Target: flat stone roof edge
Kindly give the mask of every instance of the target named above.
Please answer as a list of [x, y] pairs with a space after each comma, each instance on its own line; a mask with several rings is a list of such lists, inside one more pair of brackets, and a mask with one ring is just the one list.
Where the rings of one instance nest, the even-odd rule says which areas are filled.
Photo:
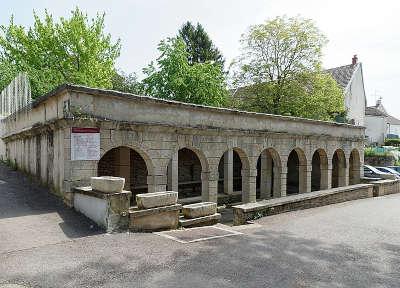
[[48, 93], [36, 99], [32, 103], [32, 107], [36, 107], [40, 104], [48, 99], [65, 91], [70, 92], [85, 93], [95, 95], [108, 95], [124, 99], [133, 100], [147, 101], [160, 104], [174, 105], [197, 109], [203, 109], [211, 111], [216, 111], [228, 113], [232, 113], [257, 116], [269, 118], [286, 120], [291, 121], [299, 121], [318, 124], [322, 124], [332, 126], [337, 126], [346, 127], [354, 129], [365, 129], [365, 127], [343, 123], [339, 123], [331, 121], [326, 121], [290, 116], [279, 115], [255, 112], [245, 111], [236, 109], [217, 107], [195, 104], [163, 99], [150, 96], [144, 96], [112, 90], [97, 88], [93, 88], [85, 86], [72, 84], [63, 84]]

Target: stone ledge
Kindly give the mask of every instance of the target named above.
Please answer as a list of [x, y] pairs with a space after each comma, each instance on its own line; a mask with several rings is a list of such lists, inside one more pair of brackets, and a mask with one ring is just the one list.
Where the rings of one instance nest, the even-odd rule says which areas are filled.
[[77, 193], [101, 199], [108, 199], [114, 196], [125, 195], [130, 195], [133, 193], [130, 191], [124, 191], [117, 193], [106, 193], [95, 190], [94, 190], [89, 186], [85, 186], [87, 187], [77, 187], [73, 188], [73, 193]]
[[370, 182], [370, 183], [374, 185], [373, 191], [374, 197], [382, 196], [391, 194], [398, 193], [400, 192], [400, 180], [391, 180], [385, 179], [387, 180], [382, 180]]
[[233, 206], [234, 218], [234, 225], [244, 225], [247, 221], [257, 219], [266, 216], [278, 214], [292, 211], [318, 207], [348, 201], [364, 198], [368, 198], [373, 197], [373, 189], [374, 185], [370, 184], [358, 184], [349, 186], [336, 188], [325, 190], [306, 193], [296, 195], [257, 202]]
[[191, 227], [208, 226], [216, 224], [220, 221], [221, 217], [221, 213], [214, 213], [216, 214], [195, 218], [187, 219], [182, 217], [179, 219], [179, 223], [181, 227], [186, 227], [184, 228]]
[[288, 204], [297, 202], [305, 200], [309, 200], [318, 198], [330, 195], [334, 195], [340, 193], [353, 191], [357, 190], [361, 188], [373, 187], [373, 184], [358, 184], [344, 187], [335, 188], [324, 190], [312, 192], [298, 194], [284, 197], [271, 199], [267, 200], [262, 200], [254, 203], [250, 203], [233, 206], [233, 208], [237, 208], [241, 209], [246, 212], [249, 212], [259, 210], [259, 208], [266, 208]]

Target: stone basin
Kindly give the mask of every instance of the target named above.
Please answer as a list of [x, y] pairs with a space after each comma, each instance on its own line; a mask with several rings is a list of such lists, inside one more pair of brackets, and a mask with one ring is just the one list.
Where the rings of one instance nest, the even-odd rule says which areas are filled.
[[182, 211], [185, 218], [189, 218], [189, 219], [207, 216], [215, 214], [217, 211], [217, 204], [213, 202], [199, 202], [201, 203], [196, 203], [182, 206]]
[[170, 191], [165, 191], [163, 192], [157, 192], [151, 193], [137, 194], [136, 197], [136, 201], [139, 209], [145, 209], [175, 205], [177, 202], [178, 196], [178, 192]]
[[91, 177], [91, 185], [92, 189], [100, 192], [107, 193], [118, 193], [122, 192], [123, 189], [125, 184], [125, 179], [120, 177], [106, 176], [101, 176], [99, 177]]

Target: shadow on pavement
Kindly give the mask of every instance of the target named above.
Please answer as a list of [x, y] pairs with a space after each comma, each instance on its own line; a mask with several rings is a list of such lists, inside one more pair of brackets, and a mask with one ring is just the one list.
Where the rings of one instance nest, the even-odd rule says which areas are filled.
[[10, 218], [30, 216], [38, 215], [42, 215], [44, 220], [49, 220], [42, 223], [36, 223], [36, 226], [56, 224], [51, 222], [51, 217], [46, 218], [45, 213], [50, 215], [55, 213], [62, 218], [63, 222], [58, 224], [64, 233], [69, 238], [75, 238], [98, 234], [103, 232], [96, 224], [84, 216], [65, 206], [61, 199], [50, 193], [48, 189], [41, 186], [37, 183], [31, 180], [21, 172], [15, 171], [0, 163], [0, 221], [5, 220], [11, 220]]

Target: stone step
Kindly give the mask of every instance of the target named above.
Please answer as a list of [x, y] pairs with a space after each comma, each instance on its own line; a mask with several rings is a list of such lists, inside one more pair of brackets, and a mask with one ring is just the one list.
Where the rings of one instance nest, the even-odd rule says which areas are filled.
[[175, 205], [177, 202], [178, 196], [178, 192], [170, 191], [166, 191], [162, 192], [146, 193], [136, 195], [136, 201], [139, 209], [145, 209], [158, 207], [162, 207], [171, 205]]
[[179, 225], [182, 227], [187, 228], [191, 227], [210, 226], [219, 223], [219, 222], [221, 218], [221, 214], [217, 213], [214, 214], [196, 218], [190, 218], [190, 219], [182, 217], [179, 220]]
[[182, 211], [185, 218], [191, 219], [215, 214], [217, 211], [217, 203], [211, 202], [199, 202], [201, 203], [196, 203], [183, 206]]

